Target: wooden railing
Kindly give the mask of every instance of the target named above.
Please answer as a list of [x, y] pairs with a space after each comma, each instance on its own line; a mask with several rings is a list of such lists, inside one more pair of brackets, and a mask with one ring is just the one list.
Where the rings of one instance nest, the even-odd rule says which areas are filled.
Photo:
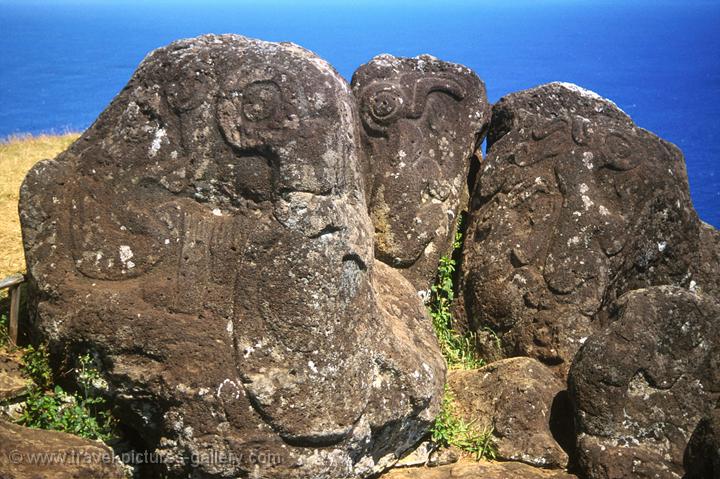
[[0, 290], [8, 289], [10, 303], [9, 326], [9, 338], [13, 345], [17, 345], [18, 333], [18, 326], [20, 303], [20, 285], [26, 280], [22, 274], [15, 274], [0, 280]]

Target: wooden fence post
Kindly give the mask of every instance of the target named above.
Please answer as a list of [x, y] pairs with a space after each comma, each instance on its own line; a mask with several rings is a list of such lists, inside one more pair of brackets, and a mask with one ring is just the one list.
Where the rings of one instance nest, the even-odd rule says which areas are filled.
[[0, 290], [4, 289], [8, 289], [10, 304], [9, 326], [8, 330], [9, 338], [13, 345], [17, 345], [19, 324], [20, 296], [20, 286], [25, 280], [24, 276], [20, 274], [15, 274], [0, 280]]
[[9, 288], [10, 305], [9, 328], [9, 336], [10, 340], [14, 346], [17, 346], [18, 336], [19, 311], [20, 307], [20, 284]]

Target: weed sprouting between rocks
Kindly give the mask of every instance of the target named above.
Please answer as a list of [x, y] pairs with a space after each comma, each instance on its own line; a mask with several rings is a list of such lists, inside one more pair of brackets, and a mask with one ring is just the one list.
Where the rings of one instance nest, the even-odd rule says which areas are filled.
[[23, 356], [23, 373], [34, 382], [29, 389], [27, 399], [18, 423], [28, 427], [61, 431], [90, 439], [107, 441], [114, 437], [115, 422], [106, 407], [105, 399], [96, 394], [96, 388], [102, 380], [89, 354], [78, 357], [78, 366], [75, 370], [79, 391], [72, 393], [66, 392], [60, 385], [53, 385], [51, 370], [49, 366], [47, 349], [43, 346], [36, 348], [30, 346]]
[[[461, 333], [454, 328], [451, 307], [456, 294], [453, 282], [456, 264], [452, 254], [441, 257], [439, 264], [436, 284], [432, 286], [429, 307], [434, 329], [439, 341], [442, 353], [450, 369], [475, 369], [484, 366], [484, 361], [477, 353], [475, 346], [475, 335], [471, 333]], [[479, 428], [475, 421], [468, 422], [459, 415], [456, 409], [454, 397], [450, 388], [446, 385], [443, 397], [441, 410], [435, 421], [431, 433], [431, 440], [441, 447], [453, 446], [473, 456], [476, 460], [485, 459], [494, 459], [496, 455], [496, 446], [494, 441], [492, 428]], [[462, 247], [462, 229], [459, 221], [453, 245], [453, 253]]]
[[[454, 369], [475, 369], [483, 366], [484, 362], [478, 355], [475, 348], [475, 336], [471, 333], [460, 333], [454, 328], [451, 307], [455, 294], [453, 281], [456, 263], [451, 254], [441, 257], [438, 269], [436, 284], [431, 287], [431, 293], [429, 307], [434, 329], [440, 343], [442, 353], [446, 360], [449, 368]], [[462, 244], [461, 224], [459, 222], [453, 245], [453, 251], [458, 250]]]

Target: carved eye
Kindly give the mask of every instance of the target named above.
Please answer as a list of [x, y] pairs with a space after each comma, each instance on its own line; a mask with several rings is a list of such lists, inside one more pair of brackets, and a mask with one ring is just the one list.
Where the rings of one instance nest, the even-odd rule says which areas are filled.
[[398, 86], [390, 83], [383, 82], [370, 85], [362, 94], [361, 111], [362, 118], [365, 125], [368, 129], [379, 132], [384, 132], [388, 125], [392, 124], [401, 114], [404, 110], [404, 99]]
[[637, 167], [640, 161], [639, 151], [634, 151], [629, 140], [622, 134], [615, 132], [611, 132], [605, 139], [605, 146], [608, 156], [608, 167], [622, 171], [626, 171]]
[[385, 90], [378, 92], [375, 96], [370, 99], [370, 110], [372, 115], [378, 120], [384, 120], [391, 117], [402, 108], [402, 98], [393, 92]]
[[281, 95], [279, 87], [275, 83], [268, 81], [263, 81], [251, 84], [243, 91], [243, 100], [242, 111], [245, 118], [250, 121], [256, 122], [272, 118], [281, 105]]

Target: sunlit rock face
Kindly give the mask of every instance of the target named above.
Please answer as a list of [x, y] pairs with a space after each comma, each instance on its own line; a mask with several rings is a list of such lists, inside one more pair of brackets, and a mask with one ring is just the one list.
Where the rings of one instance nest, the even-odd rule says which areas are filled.
[[[72, 479], [81, 477], [85, 479], [124, 479], [129, 476], [120, 463], [113, 461], [114, 453], [110, 448], [103, 444], [62, 432], [25, 427], [0, 418], [0, 472], [3, 477], [20, 478]], [[64, 458], [64, 460], [52, 458]]]
[[41, 162], [30, 172], [22, 188], [21, 217], [31, 286], [34, 329], [50, 343], [58, 369], [78, 352], [92, 351], [101, 367], [120, 420], [144, 441], [140, 446], [159, 453], [170, 476], [215, 477], [362, 478], [386, 468], [425, 434], [438, 408], [446, 371], [428, 319], [412, 285], [374, 261], [372, 224], [367, 211], [355, 101], [346, 82], [323, 60], [297, 45], [270, 43], [232, 35], [209, 36], [175, 42], [148, 55], [119, 95], [84, 135], [57, 159]]
[[606, 479], [620, 477], [654, 478], [717, 477], [710, 472], [717, 460], [717, 450], [713, 451], [712, 422], [720, 396], [720, 304], [708, 295], [670, 286], [658, 286], [633, 291], [620, 297], [610, 309], [610, 323], [607, 328], [590, 337], [575, 357], [569, 376], [569, 393], [575, 409], [578, 461], [584, 476], [593, 479]]
[[666, 284], [717, 294], [717, 278], [709, 272], [717, 251], [714, 233], [700, 223], [691, 205], [683, 156], [677, 147], [638, 127], [612, 102], [572, 84], [552, 83], [506, 96], [495, 105], [488, 135], [488, 155], [473, 191], [462, 263], [460, 316], [471, 329], [479, 332], [485, 357], [532, 356], [555, 368], [562, 377], [579, 347], [597, 328], [597, 320], [603, 318], [602, 308], [627, 291], [648, 286]]
[[442, 61], [427, 55], [411, 58], [400, 58], [385, 54], [380, 55], [358, 68], [353, 77], [352, 88], [358, 102], [362, 125], [361, 134], [366, 155], [366, 171], [369, 209], [375, 231], [375, 253], [378, 259], [397, 269], [420, 291], [427, 291], [434, 280], [439, 258], [451, 251], [459, 213], [466, 207], [468, 194], [467, 181], [476, 148], [483, 139], [490, 112], [484, 84], [472, 70], [461, 65]]

